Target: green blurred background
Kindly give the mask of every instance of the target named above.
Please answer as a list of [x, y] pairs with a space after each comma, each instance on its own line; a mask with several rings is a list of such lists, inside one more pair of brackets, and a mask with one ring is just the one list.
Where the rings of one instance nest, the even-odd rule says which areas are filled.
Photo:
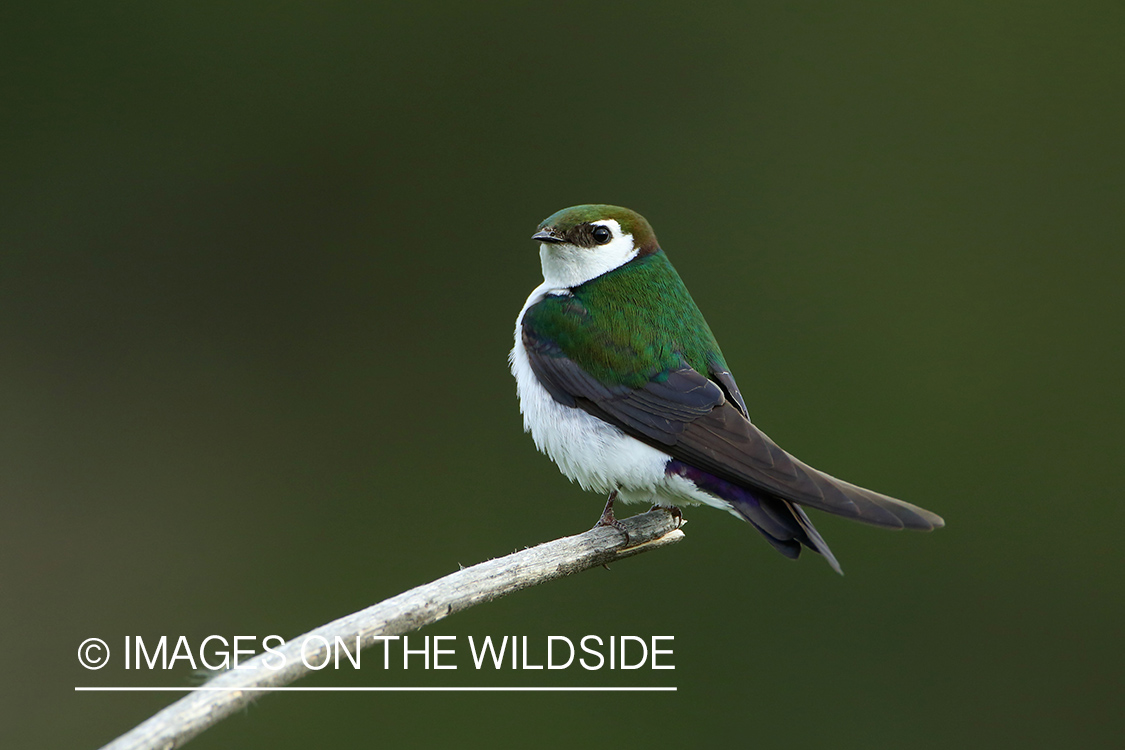
[[626, 742], [806, 747], [1112, 747], [1121, 741], [1123, 256], [1125, 229], [1125, 7], [1120, 3], [485, 4], [266, 3], [28, 5], [4, 10], [0, 194], [0, 617], [8, 653], [0, 720], [7, 747], [98, 747], [173, 700], [170, 694], [74, 694], [74, 685], [190, 684], [189, 669], [154, 675], [81, 669], [74, 654], [82, 638], [280, 634], [288, 637], [466, 565], [589, 527], [603, 500], [568, 483], [523, 433], [506, 360], [516, 313], [540, 277], [532, 231], [547, 214], [579, 202], [616, 202], [646, 214], [717, 334], [759, 426], [808, 463], [942, 513], [949, 527], [932, 535], [889, 533], [817, 514], [815, 519], [848, 573], [840, 579], [815, 555], [788, 563], [746, 526], [710, 509], [689, 509], [685, 543], [456, 615], [425, 632], [452, 635], [675, 635], [675, 672], [606, 673], [434, 672], [365, 670], [320, 675], [301, 684], [676, 684], [677, 694], [297, 694], [269, 696], [192, 742], [203, 748], [431, 744], [619, 747]]

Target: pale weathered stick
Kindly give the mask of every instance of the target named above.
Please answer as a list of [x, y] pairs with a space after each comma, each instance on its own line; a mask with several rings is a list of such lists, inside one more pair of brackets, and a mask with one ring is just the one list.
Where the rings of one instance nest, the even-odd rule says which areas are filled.
[[624, 548], [624, 536], [619, 530], [603, 527], [574, 536], [562, 538], [464, 569], [327, 624], [291, 640], [274, 651], [284, 656], [284, 666], [274, 670], [268, 666], [281, 664], [281, 657], [266, 652], [212, 679], [199, 692], [193, 692], [105, 746], [103, 750], [175, 749], [271, 688], [287, 685], [313, 671], [304, 661], [318, 665], [331, 656], [330, 648], [338, 636], [343, 642], [368, 647], [383, 637], [405, 634], [467, 608], [519, 590], [679, 541], [684, 535], [671, 513], [659, 510], [622, 520], [630, 538], [630, 546]]

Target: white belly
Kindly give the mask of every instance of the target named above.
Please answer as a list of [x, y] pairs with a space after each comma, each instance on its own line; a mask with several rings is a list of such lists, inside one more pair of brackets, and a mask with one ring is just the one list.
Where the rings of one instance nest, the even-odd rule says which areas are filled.
[[549, 290], [545, 284], [534, 290], [517, 319], [514, 347], [510, 355], [511, 371], [515, 377], [525, 432], [530, 432], [538, 449], [548, 455], [566, 476], [586, 489], [607, 494], [617, 490], [622, 501], [655, 503], [665, 505], [702, 502], [728, 509], [726, 502], [697, 491], [692, 483], [679, 477], [666, 477], [665, 467], [671, 456], [627, 435], [619, 429], [577, 408], [568, 407], [556, 401], [537, 380], [522, 342], [521, 323], [526, 310], [545, 296]]

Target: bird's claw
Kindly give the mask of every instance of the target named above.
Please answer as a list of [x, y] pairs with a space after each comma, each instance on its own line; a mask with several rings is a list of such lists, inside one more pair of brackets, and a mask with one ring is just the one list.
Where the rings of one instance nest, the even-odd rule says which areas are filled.
[[629, 547], [631, 540], [630, 535], [622, 522], [616, 518], [613, 509], [613, 504], [618, 494], [615, 490], [608, 498], [600, 518], [594, 527], [595, 529], [601, 527], [611, 527], [617, 529], [624, 535], [625, 539], [624, 547]]
[[682, 510], [677, 506], [664, 506], [656, 504], [653, 504], [649, 510], [651, 512], [659, 509], [667, 511], [672, 517], [675, 522], [675, 527], [678, 529], [683, 525], [684, 521]]

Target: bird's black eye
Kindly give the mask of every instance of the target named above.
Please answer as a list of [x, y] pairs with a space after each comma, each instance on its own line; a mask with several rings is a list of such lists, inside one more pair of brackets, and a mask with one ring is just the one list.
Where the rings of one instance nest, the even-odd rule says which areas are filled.
[[592, 235], [596, 242], [600, 245], [608, 243], [612, 237], [612, 233], [607, 227], [598, 225], [593, 228]]

